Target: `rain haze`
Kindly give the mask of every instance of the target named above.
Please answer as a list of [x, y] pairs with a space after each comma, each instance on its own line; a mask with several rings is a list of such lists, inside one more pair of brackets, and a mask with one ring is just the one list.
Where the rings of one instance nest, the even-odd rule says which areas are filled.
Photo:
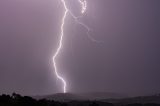
[[[149, 94], [160, 93], [160, 45], [160, 0], [87, 0], [88, 3], [86, 12], [80, 20], [91, 28], [90, 35], [95, 39], [102, 42], [100, 43], [93, 42], [88, 38], [86, 29], [80, 25], [76, 23], [72, 17], [68, 14], [65, 21], [63, 46], [56, 60], [59, 74], [63, 76], [67, 83], [67, 92], [81, 93], [82, 92], [112, 92], [121, 93], [129, 95], [145, 95]], [[62, 82], [56, 78], [52, 61], [52, 57], [56, 51], [59, 42], [61, 21], [64, 13], [64, 8], [60, 0], [0, 0], [0, 94], [5, 93], [11, 93], [15, 92], [24, 95], [37, 95], [52, 94], [62, 92]], [[78, 17], [80, 14], [80, 4], [75, 0], [66, 0], [68, 8]]]

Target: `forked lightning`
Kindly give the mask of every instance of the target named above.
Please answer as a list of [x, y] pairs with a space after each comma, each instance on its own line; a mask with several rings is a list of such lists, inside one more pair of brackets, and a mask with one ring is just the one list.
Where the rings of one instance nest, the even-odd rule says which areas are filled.
[[[58, 55], [62, 47], [63, 42], [64, 30], [65, 20], [68, 14], [70, 14], [78, 24], [82, 25], [83, 27], [87, 29], [87, 32], [88, 38], [95, 42], [98, 42], [89, 35], [90, 28], [86, 25], [83, 23], [79, 21], [79, 19], [81, 16], [80, 17], [76, 17], [67, 7], [66, 2], [65, 0], [61, 0], [62, 4], [63, 4], [64, 8], [65, 9], [64, 14], [61, 21], [61, 31], [60, 35], [59, 44], [57, 49], [53, 57], [53, 63], [55, 71], [56, 77], [62, 81], [63, 85], [63, 93], [66, 93], [67, 91], [66, 89], [67, 85], [66, 81], [58, 72], [56, 62], [56, 58]], [[83, 15], [86, 11], [87, 7], [87, 1], [85, 0], [78, 0], [79, 4], [80, 2], [81, 8], [81, 12]]]

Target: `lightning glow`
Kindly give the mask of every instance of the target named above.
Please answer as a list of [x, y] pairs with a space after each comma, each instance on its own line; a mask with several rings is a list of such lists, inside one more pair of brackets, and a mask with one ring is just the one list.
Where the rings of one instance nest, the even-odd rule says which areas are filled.
[[87, 1], [83, 0], [84, 1], [80, 0], [79, 1], [80, 3], [82, 8], [81, 12], [82, 14], [85, 13], [85, 12], [87, 8]]
[[[56, 77], [62, 81], [63, 85], [63, 93], [66, 93], [67, 91], [66, 89], [67, 85], [66, 81], [58, 72], [57, 66], [56, 63], [56, 58], [60, 52], [60, 51], [62, 48], [63, 44], [62, 41], [63, 43], [64, 30], [65, 20], [68, 14], [70, 14], [72, 16], [76, 23], [78, 23], [78, 24], [83, 26], [87, 31], [88, 38], [92, 41], [95, 42], [99, 42], [97, 41], [93, 38], [91, 37], [89, 33], [91, 29], [85, 24], [79, 21], [79, 18], [81, 18], [81, 16], [78, 17], [73, 14], [67, 7], [66, 2], [65, 0], [61, 0], [62, 5], [63, 3], [64, 9], [64, 14], [61, 21], [61, 31], [60, 35], [59, 44], [55, 53], [52, 59], [53, 59], [53, 63], [55, 71]], [[78, 0], [79, 4], [80, 2], [81, 8], [81, 14], [84, 14], [86, 12], [87, 8], [87, 1], [85, 0]]]

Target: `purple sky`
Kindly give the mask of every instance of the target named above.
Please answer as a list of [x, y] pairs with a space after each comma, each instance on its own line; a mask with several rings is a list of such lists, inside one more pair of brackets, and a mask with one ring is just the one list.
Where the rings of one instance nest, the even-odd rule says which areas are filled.
[[[95, 91], [112, 92], [125, 93], [131, 95], [139, 95], [150, 94], [160, 92], [160, 54], [160, 0], [88, 0], [88, 5], [87, 12], [81, 20], [89, 26], [92, 30], [90, 33], [94, 38], [103, 42], [98, 44], [91, 41], [87, 38], [86, 31], [83, 27], [75, 23], [73, 19], [69, 16], [67, 17], [65, 26], [64, 47], [57, 59], [58, 69], [61, 74], [67, 81], [68, 85], [67, 90], [70, 92], [90, 92]], [[10, 93], [15, 92], [27, 95], [34, 95], [51, 94], [59, 92], [62, 92], [62, 82], [56, 79], [51, 61], [53, 55], [56, 49], [60, 32], [60, 24], [63, 13], [63, 6], [59, 0], [1, 0], [0, 3], [0, 93]], [[76, 15], [80, 15], [80, 8], [76, 0], [67, 0], [68, 6]]]

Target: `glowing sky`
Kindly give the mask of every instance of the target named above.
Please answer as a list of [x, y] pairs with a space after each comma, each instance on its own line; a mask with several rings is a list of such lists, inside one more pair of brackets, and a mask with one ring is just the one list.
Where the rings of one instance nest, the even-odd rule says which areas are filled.
[[[159, 0], [86, 0], [88, 1], [87, 5], [88, 7], [86, 12], [80, 20], [86, 24], [92, 29], [90, 33], [96, 40], [104, 41], [101, 43], [96, 43], [89, 40], [86, 34], [86, 29], [82, 26], [76, 24], [71, 16], [67, 17], [64, 31], [66, 34], [64, 37], [63, 48], [60, 54], [57, 58], [57, 64], [60, 74], [69, 82], [67, 88], [69, 92], [79, 92], [98, 91], [117, 92], [131, 94], [146, 94], [155, 92], [159, 92], [160, 87], [159, 83], [160, 77], [160, 55], [160, 42], [160, 30], [159, 32], [160, 24], [160, 13]], [[23, 94], [31, 95], [40, 94], [49, 94], [58, 92], [62, 92], [62, 83], [57, 79], [53, 70], [52, 56], [55, 52], [58, 45], [58, 40], [60, 32], [61, 20], [64, 12], [64, 8], [60, 1], [56, 0], [1, 0], [0, 3], [0, 76], [0, 93], [11, 93], [14, 91]], [[73, 0], [67, 0], [67, 4], [74, 14], [78, 17], [81, 13], [81, 7], [77, 1]]]

